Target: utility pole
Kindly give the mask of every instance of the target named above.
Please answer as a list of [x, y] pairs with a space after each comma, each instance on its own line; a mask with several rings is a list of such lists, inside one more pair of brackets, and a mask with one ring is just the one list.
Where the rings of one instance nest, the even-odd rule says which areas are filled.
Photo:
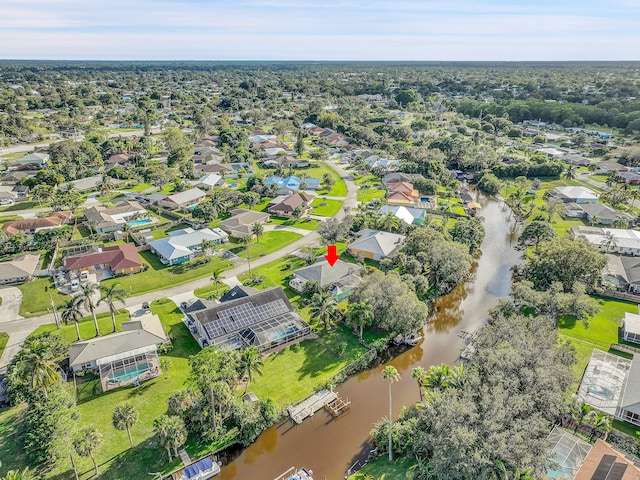
[[50, 302], [52, 309], [54, 317], [55, 322], [58, 329], [62, 328], [61, 327], [61, 324], [59, 319], [57, 309], [53, 300], [51, 294], [49, 294], [50, 298]]

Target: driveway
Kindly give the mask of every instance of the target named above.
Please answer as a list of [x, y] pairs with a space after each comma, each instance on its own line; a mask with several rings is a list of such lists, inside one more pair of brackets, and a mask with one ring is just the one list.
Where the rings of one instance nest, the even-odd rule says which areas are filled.
[[2, 328], [2, 323], [22, 318], [19, 314], [20, 307], [22, 302], [22, 292], [16, 287], [6, 286], [8, 287], [0, 287], [0, 296], [2, 299], [2, 303], [0, 306], [0, 331], [4, 331]]

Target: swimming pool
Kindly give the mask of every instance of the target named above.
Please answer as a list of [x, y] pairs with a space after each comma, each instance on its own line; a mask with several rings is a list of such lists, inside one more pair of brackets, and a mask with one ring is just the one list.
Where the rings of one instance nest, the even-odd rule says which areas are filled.
[[146, 224], [153, 222], [153, 220], [148, 218], [147, 219], [143, 219], [134, 221], [127, 222], [129, 225], [133, 227]]
[[150, 369], [153, 366], [149, 363], [145, 363], [132, 367], [127, 367], [119, 369], [114, 370], [110, 380], [114, 381], [123, 382], [128, 381], [139, 376]]
[[236, 183], [232, 183], [231, 185], [230, 183], [230, 188], [237, 188], [238, 184]]

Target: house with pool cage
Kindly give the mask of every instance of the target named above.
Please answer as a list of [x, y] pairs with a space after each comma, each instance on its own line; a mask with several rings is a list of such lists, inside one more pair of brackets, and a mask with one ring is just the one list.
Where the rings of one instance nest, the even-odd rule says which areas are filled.
[[169, 341], [157, 315], [149, 314], [130, 321], [122, 323], [122, 332], [75, 343], [70, 346], [69, 364], [75, 376], [86, 371], [98, 373], [100, 377], [102, 389], [104, 391], [141, 382], [162, 375], [158, 354], [158, 347]]
[[301, 341], [312, 336], [309, 324], [303, 320], [293, 308], [281, 287], [274, 287], [263, 290], [207, 308], [189, 313], [189, 322], [196, 330], [201, 347], [215, 346], [223, 348], [240, 349], [250, 346], [255, 346], [264, 354]]

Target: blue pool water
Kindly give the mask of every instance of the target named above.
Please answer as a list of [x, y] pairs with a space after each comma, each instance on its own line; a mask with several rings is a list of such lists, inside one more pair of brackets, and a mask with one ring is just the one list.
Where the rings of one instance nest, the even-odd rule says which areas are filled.
[[231, 185], [230, 183], [230, 188], [237, 188], [238, 184], [236, 183], [232, 183]]
[[147, 363], [136, 366], [138, 367], [132, 367], [114, 370], [112, 379], [115, 381], [119, 381], [121, 382], [130, 380], [140, 375], [151, 368], [151, 364]]
[[127, 222], [131, 227], [142, 225], [149, 223], [150, 223], [154, 220], [148, 218], [147, 219], [143, 219], [134, 221]]

